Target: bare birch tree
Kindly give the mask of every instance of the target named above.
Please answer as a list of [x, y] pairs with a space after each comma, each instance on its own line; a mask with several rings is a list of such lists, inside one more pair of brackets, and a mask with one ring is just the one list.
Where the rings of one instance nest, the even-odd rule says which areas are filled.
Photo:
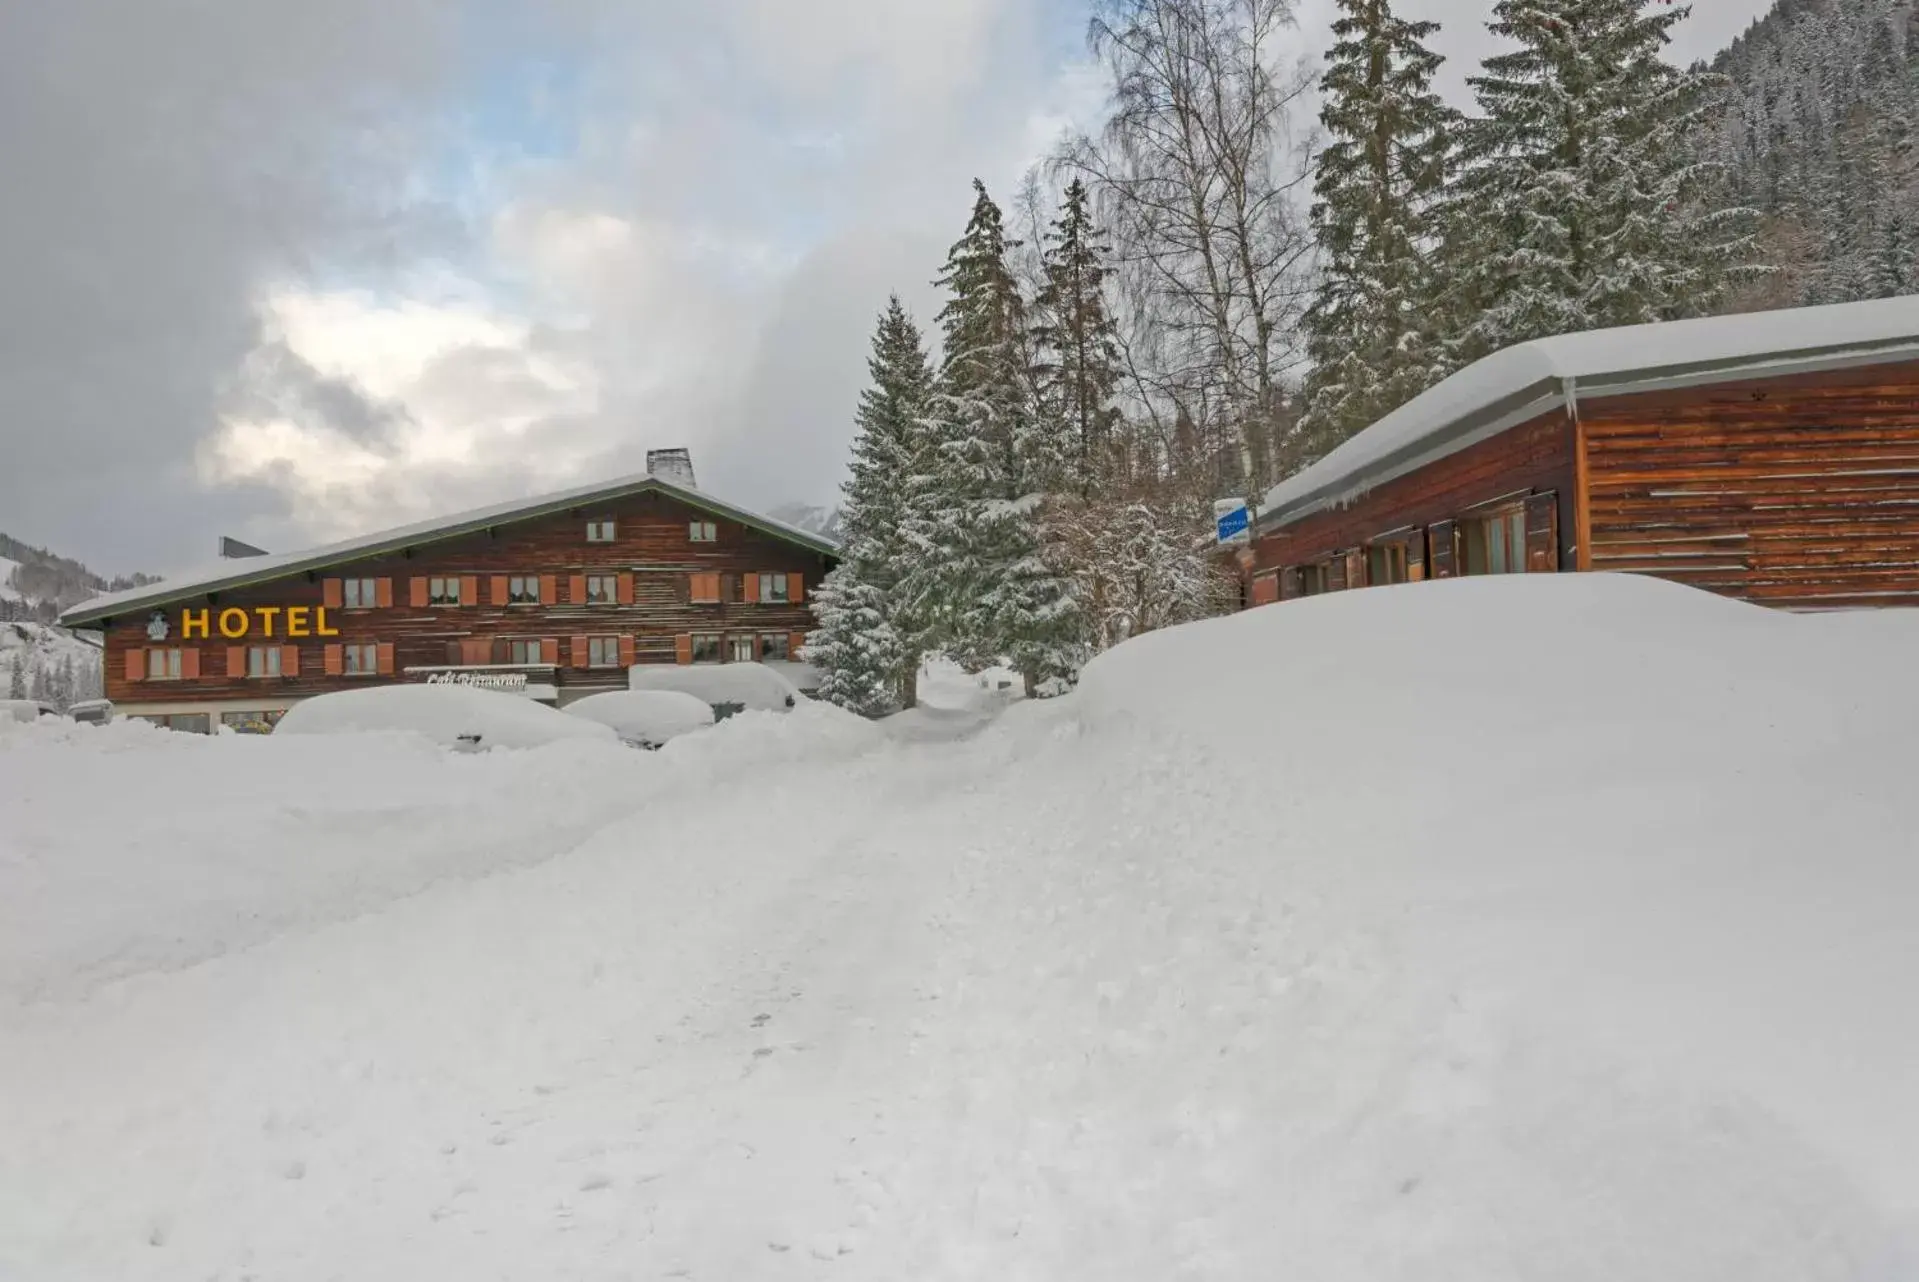
[[1296, 323], [1307, 296], [1312, 243], [1295, 192], [1307, 175], [1307, 150], [1292, 136], [1292, 113], [1311, 91], [1309, 69], [1284, 57], [1280, 39], [1293, 22], [1292, 0], [1101, 0], [1089, 32], [1092, 49], [1107, 63], [1114, 85], [1110, 114], [1101, 133], [1068, 140], [1059, 159], [1062, 168], [1083, 176], [1096, 191], [1102, 221], [1113, 233], [1121, 294], [1122, 348], [1133, 390], [1145, 402], [1139, 415], [1168, 435], [1178, 410], [1199, 438], [1198, 451], [1231, 491], [1265, 484], [1278, 472], [1275, 441], [1284, 429], [1284, 376], [1299, 360]]

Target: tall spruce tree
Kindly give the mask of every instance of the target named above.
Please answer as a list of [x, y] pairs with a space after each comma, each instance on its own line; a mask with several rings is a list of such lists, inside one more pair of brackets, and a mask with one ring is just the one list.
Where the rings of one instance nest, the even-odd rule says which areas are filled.
[[1073, 670], [1077, 628], [1069, 584], [1040, 554], [1040, 510], [1045, 488], [1058, 480], [1058, 453], [1035, 412], [1027, 363], [1026, 307], [1008, 263], [1002, 215], [981, 182], [974, 180], [975, 202], [963, 237], [953, 246], [938, 283], [950, 293], [940, 315], [944, 359], [929, 409], [931, 459], [917, 497], [924, 522], [912, 534], [922, 553], [904, 588], [908, 606], [947, 652], [972, 670], [1008, 658], [1018, 666], [1030, 691]]
[[1086, 497], [1110, 469], [1109, 445], [1120, 416], [1114, 401], [1121, 374], [1121, 357], [1115, 324], [1108, 312], [1104, 288], [1112, 270], [1107, 266], [1108, 245], [1092, 218], [1089, 192], [1076, 177], [1065, 190], [1059, 218], [1051, 225], [1042, 261], [1043, 283], [1034, 304], [1033, 347], [1037, 354], [1035, 377], [1038, 417], [1050, 426], [1061, 458], [1059, 482], [1067, 489]]
[[1450, 252], [1446, 264], [1462, 294], [1486, 304], [1461, 332], [1452, 357], [1460, 363], [1513, 343], [1564, 332], [1668, 319], [1709, 312], [1732, 284], [1751, 249], [1750, 211], [1720, 206], [1706, 180], [1713, 172], [1694, 146], [1724, 78], [1696, 69], [1681, 72], [1659, 58], [1671, 27], [1689, 12], [1684, 6], [1646, 6], [1645, 0], [1498, 0], [1489, 29], [1520, 47], [1487, 59], [1480, 76], [1469, 78], [1482, 115], [1467, 128], [1456, 195], [1465, 207], [1454, 225], [1471, 229], [1472, 252]]
[[8, 698], [16, 700], [25, 700], [28, 696], [28, 689], [24, 653], [11, 667], [9, 681], [9, 689]]
[[1432, 89], [1432, 78], [1443, 60], [1423, 45], [1439, 24], [1401, 20], [1386, 0], [1339, 0], [1340, 15], [1333, 26], [1336, 40], [1322, 84], [1321, 120], [1330, 139], [1317, 158], [1311, 218], [1322, 256], [1323, 280], [1303, 321], [1312, 369], [1304, 384], [1298, 455], [1309, 462], [1444, 376], [1446, 359], [1436, 325], [1433, 253], [1438, 239], [1437, 204], [1445, 185], [1451, 133], [1458, 118]]

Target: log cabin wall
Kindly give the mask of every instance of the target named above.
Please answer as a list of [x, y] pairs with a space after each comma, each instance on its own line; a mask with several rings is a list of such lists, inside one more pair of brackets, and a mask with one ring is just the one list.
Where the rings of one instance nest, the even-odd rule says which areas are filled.
[[[814, 623], [806, 601], [833, 563], [821, 553], [655, 493], [644, 493], [566, 513], [499, 525], [490, 530], [172, 603], [162, 609], [171, 633], [164, 643], [148, 639], [148, 608], [113, 618], [105, 630], [106, 696], [118, 704], [270, 705], [359, 685], [408, 680], [407, 668], [511, 662], [513, 642], [541, 642], [543, 662], [555, 664], [563, 699], [625, 686], [627, 664], [692, 662], [694, 639], [716, 638], [724, 660], [740, 638], [793, 648]], [[256, 609], [325, 606], [333, 637], [264, 637], [187, 639], [182, 636], [182, 610]], [[279, 675], [246, 676], [247, 650], [267, 644], [281, 649]], [[154, 648], [182, 650], [182, 674], [153, 677], [145, 671], [145, 653]], [[459, 605], [426, 605], [419, 590], [436, 578], [460, 581]], [[513, 577], [538, 579], [541, 601], [512, 605], [506, 591]], [[340, 653], [357, 645], [376, 658], [374, 672], [349, 675]], [[339, 586], [347, 579], [373, 582], [375, 604], [354, 607]], [[758, 599], [761, 575], [777, 576], [790, 599], [784, 602]], [[609, 600], [588, 600], [589, 578], [611, 579]], [[589, 542], [588, 524], [611, 521], [612, 538]], [[711, 523], [713, 540], [694, 540], [694, 523]]]
[[1651, 573], [1734, 597], [1788, 609], [1919, 604], [1919, 364], [1901, 363], [1584, 402], [1579, 409], [1586, 442], [1593, 569]]
[[[1367, 566], [1369, 545], [1382, 535], [1403, 546], [1405, 540], [1493, 501], [1550, 495], [1544, 562], [1535, 557], [1532, 569], [1572, 567], [1576, 526], [1574, 437], [1571, 422], [1562, 410], [1554, 410], [1403, 476], [1379, 484], [1347, 506], [1314, 513], [1256, 539], [1248, 599], [1257, 604], [1301, 594], [1282, 585], [1297, 581], [1286, 571], [1319, 566], [1316, 592], [1372, 582]], [[1418, 566], [1417, 575], [1429, 578], [1436, 563], [1441, 575], [1453, 573], [1451, 527], [1444, 527], [1444, 547], [1428, 553], [1422, 546], [1398, 554]]]

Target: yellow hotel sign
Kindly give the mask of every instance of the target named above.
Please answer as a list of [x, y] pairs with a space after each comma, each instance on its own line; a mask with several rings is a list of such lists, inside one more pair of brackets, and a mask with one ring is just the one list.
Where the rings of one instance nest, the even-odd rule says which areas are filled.
[[287, 606], [245, 608], [231, 607], [214, 612], [210, 608], [181, 610], [181, 636], [182, 640], [209, 639], [215, 635], [227, 639], [239, 639], [251, 636], [293, 639], [339, 636], [339, 630], [329, 625], [326, 607]]

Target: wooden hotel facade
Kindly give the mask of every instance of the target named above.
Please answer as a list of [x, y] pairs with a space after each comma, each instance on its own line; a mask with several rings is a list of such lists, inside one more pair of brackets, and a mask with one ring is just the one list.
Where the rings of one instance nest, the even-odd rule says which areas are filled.
[[1919, 605], [1919, 299], [1903, 298], [1563, 335], [1506, 349], [1450, 377], [1268, 493], [1253, 516], [1253, 540], [1239, 555], [1250, 605], [1363, 586], [1474, 574], [1606, 570], [1648, 573], [1772, 607], [1813, 609]]
[[62, 622], [104, 633], [106, 693], [120, 715], [142, 716], [184, 730], [269, 728], [288, 707], [310, 695], [383, 683], [450, 681], [506, 688], [558, 705], [587, 694], [625, 687], [632, 665], [795, 661], [812, 622], [807, 596], [838, 560], [833, 542], [714, 499], [695, 488], [684, 451], [655, 451], [647, 474], [411, 526], [300, 553], [228, 560], [207, 572], [95, 599], [69, 610]]

